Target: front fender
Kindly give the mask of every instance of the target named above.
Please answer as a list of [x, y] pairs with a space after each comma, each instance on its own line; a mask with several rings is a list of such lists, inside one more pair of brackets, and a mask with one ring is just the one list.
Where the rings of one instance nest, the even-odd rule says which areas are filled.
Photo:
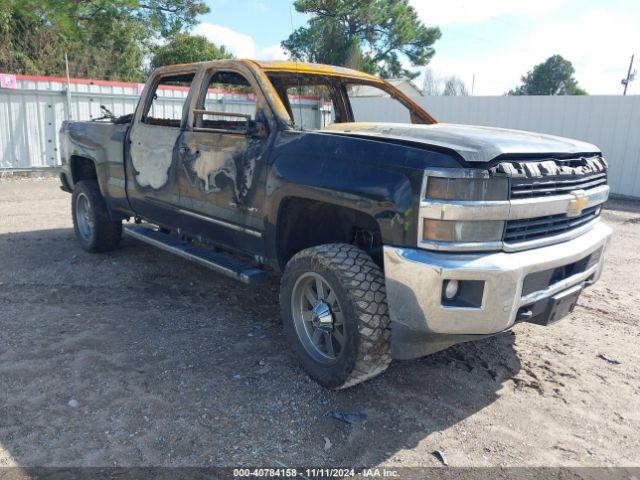
[[271, 256], [276, 254], [275, 235], [280, 204], [285, 198], [294, 197], [310, 199], [356, 210], [374, 218], [379, 226], [383, 244], [416, 246], [416, 212], [425, 168], [429, 166], [460, 166], [454, 159], [442, 153], [430, 152], [408, 146], [336, 135], [328, 135], [321, 132], [281, 132], [274, 145], [270, 159], [271, 165], [267, 178], [267, 187], [265, 227], [267, 250]]
[[275, 225], [280, 205], [285, 198], [296, 197], [332, 204], [361, 212], [375, 219], [380, 229], [383, 243], [402, 244], [407, 241], [413, 226], [413, 214], [414, 188], [410, 177], [400, 172], [391, 172], [374, 167], [363, 168], [358, 165], [332, 158], [311, 156], [306, 157], [302, 166], [300, 157], [282, 154], [275, 162], [267, 180], [269, 195], [267, 206], [267, 222]]

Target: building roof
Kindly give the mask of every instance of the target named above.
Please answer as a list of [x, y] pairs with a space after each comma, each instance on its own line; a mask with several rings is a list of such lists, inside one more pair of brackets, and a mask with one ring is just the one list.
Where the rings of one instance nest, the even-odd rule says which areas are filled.
[[424, 94], [422, 90], [409, 78], [391, 78], [386, 80], [387, 82], [400, 89], [406, 94], [411, 95], [410, 91], [414, 91], [416, 95], [423, 96]]

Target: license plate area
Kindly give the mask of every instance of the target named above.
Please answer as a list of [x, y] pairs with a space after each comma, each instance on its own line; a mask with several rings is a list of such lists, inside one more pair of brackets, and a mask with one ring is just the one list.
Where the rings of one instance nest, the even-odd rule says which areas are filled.
[[567, 290], [561, 292], [551, 297], [548, 308], [546, 318], [543, 324], [548, 325], [556, 322], [572, 312], [578, 300], [583, 288], [583, 284], [579, 284]]
[[541, 325], [549, 325], [558, 321], [573, 311], [574, 308], [584, 287], [584, 283], [580, 283], [551, 297], [539, 301], [534, 304], [523, 307], [519, 310], [516, 321], [524, 321]]

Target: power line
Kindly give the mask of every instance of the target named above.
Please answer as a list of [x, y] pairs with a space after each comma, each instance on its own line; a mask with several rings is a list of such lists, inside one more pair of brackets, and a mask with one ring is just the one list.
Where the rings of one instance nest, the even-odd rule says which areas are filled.
[[493, 17], [488, 17], [493, 20], [510, 26], [519, 30], [524, 30], [524, 27], [521, 26], [514, 23], [513, 22], [502, 19], [495, 16], [491, 16]]

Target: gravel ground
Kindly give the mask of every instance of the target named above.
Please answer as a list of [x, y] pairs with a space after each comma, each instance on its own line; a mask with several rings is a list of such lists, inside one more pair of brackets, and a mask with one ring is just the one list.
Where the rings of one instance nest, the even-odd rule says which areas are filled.
[[[278, 316], [277, 279], [260, 289], [247, 287], [131, 239], [125, 239], [118, 251], [101, 255], [84, 254], [75, 241], [70, 216], [70, 196], [60, 191], [54, 179], [13, 179], [0, 183], [0, 465], [41, 466], [379, 465], [400, 467], [441, 465], [431, 452], [441, 450], [451, 466], [640, 466], [640, 326], [637, 313], [640, 258], [640, 208], [632, 204], [612, 204], [603, 216], [615, 231], [602, 281], [584, 293], [574, 314], [550, 328], [524, 324], [496, 337], [455, 347], [423, 359], [393, 363], [385, 375], [345, 391], [329, 392], [308, 379], [298, 366], [285, 341]], [[324, 416], [327, 411], [362, 412], [368, 416], [364, 423], [349, 425]]]

